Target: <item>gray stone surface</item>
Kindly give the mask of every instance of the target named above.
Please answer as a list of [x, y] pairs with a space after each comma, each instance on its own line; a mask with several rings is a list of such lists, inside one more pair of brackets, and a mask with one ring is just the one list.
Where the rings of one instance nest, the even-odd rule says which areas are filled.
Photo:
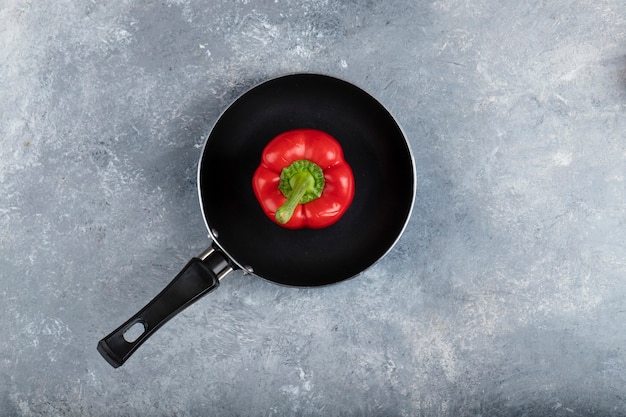
[[[433, 0], [403, 1], [274, 0], [58, 1], [1, 0], [0, 5], [0, 411], [3, 416], [611, 416], [626, 416], [626, 4], [621, 0]], [[137, 311], [169, 282], [186, 262], [209, 245], [196, 195], [196, 166], [204, 139], [219, 114], [237, 95], [261, 80], [296, 71], [324, 72], [354, 82], [381, 100], [403, 125], [416, 157], [418, 184], [416, 204], [406, 232], [388, 256], [354, 280], [322, 289], [290, 289], [235, 271], [216, 292], [198, 302], [161, 329], [122, 367], [114, 371], [96, 352], [96, 342]]]

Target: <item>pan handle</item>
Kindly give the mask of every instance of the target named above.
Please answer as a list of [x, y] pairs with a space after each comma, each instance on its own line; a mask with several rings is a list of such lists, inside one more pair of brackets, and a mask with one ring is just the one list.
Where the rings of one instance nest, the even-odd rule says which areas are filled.
[[205, 251], [198, 257], [192, 258], [177, 276], [151, 301], [136, 314], [109, 335], [99, 341], [97, 349], [107, 362], [115, 368], [121, 366], [132, 354], [136, 349], [164, 324], [178, 313], [206, 294], [218, 287], [220, 279], [234, 269], [229, 262], [227, 256], [214, 246]]

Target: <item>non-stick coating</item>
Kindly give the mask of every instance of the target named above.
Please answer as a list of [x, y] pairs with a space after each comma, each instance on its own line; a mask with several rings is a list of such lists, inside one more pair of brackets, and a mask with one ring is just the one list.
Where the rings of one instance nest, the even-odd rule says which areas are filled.
[[[314, 286], [330, 284], [355, 276], [376, 262], [390, 250], [404, 229], [413, 204], [415, 188], [415, 176], [412, 156], [401, 129], [386, 109], [369, 94], [349, 83], [329, 76], [310, 74], [296, 74], [273, 79], [255, 87], [238, 98], [219, 118], [207, 139], [199, 168], [200, 197], [206, 223], [216, 242], [237, 265], [251, 268], [254, 274], [277, 283], [296, 286]], [[335, 225], [322, 229], [288, 230], [277, 225], [264, 215], [253, 193], [252, 176], [260, 161], [262, 150], [271, 139], [282, 132], [298, 128], [313, 128], [326, 131], [339, 141], [355, 176], [355, 197], [348, 211]]]

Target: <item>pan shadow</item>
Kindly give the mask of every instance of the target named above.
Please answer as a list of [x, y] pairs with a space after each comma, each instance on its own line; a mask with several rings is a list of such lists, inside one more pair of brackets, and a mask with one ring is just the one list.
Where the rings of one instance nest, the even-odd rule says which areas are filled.
[[167, 121], [164, 125], [162, 136], [175, 145], [163, 147], [163, 152], [154, 156], [151, 166], [144, 167], [146, 174], [146, 189], [160, 193], [161, 200], [170, 202], [172, 213], [165, 219], [168, 223], [164, 228], [174, 242], [184, 250], [188, 249], [190, 253], [180, 253], [176, 255], [181, 259], [196, 256], [211, 243], [207, 238], [207, 231], [203, 221], [201, 208], [199, 204], [197, 184], [197, 170], [203, 147], [214, 123], [235, 98], [264, 78], [260, 73], [235, 81], [221, 80], [208, 85], [203, 93], [193, 95], [199, 99], [191, 99], [186, 107], [180, 112], [180, 116]]
[[[232, 97], [237, 97], [240, 93], [257, 84], [265, 75], [258, 73], [232, 81], [225, 79], [214, 80], [200, 86], [190, 96], [186, 104], [176, 111], [176, 117], [170, 117], [172, 109], [164, 109], [157, 115], [149, 119], [138, 120], [138, 116], [129, 115], [125, 127], [116, 132], [117, 136], [124, 138], [125, 143], [106, 143], [121, 165], [119, 177], [132, 179], [130, 185], [121, 179], [115, 186], [124, 188], [119, 195], [125, 195], [130, 208], [111, 213], [107, 228], [112, 232], [128, 228], [128, 222], [133, 222], [134, 235], [125, 250], [128, 254], [127, 259], [118, 270], [108, 271], [117, 279], [105, 282], [104, 294], [127, 304], [120, 313], [134, 313], [169, 283], [191, 258], [197, 256], [211, 245], [203, 218], [198, 196], [197, 183], [197, 170], [204, 143], [214, 123], [230, 103]], [[111, 282], [125, 283], [119, 288]], [[127, 232], [123, 230], [118, 236], [124, 236]]]

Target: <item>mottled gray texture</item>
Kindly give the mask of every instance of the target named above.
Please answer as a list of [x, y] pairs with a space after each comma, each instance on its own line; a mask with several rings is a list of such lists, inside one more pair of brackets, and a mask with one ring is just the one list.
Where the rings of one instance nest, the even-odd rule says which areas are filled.
[[[622, 0], [435, 0], [401, 1], [277, 0], [59, 1], [4, 0], [0, 4], [0, 335], [0, 413], [4, 416], [539, 416], [626, 416], [626, 3]], [[324, 72], [354, 82], [378, 97], [402, 123], [416, 156], [418, 184], [416, 204], [406, 232], [386, 258], [354, 280], [322, 289], [289, 289], [235, 271], [218, 290], [167, 324], [122, 367], [114, 371], [95, 351], [97, 341], [128, 318], [164, 287], [186, 261], [209, 245], [196, 196], [196, 166], [204, 139], [219, 114], [237, 95], [261, 80], [295, 71]]]

